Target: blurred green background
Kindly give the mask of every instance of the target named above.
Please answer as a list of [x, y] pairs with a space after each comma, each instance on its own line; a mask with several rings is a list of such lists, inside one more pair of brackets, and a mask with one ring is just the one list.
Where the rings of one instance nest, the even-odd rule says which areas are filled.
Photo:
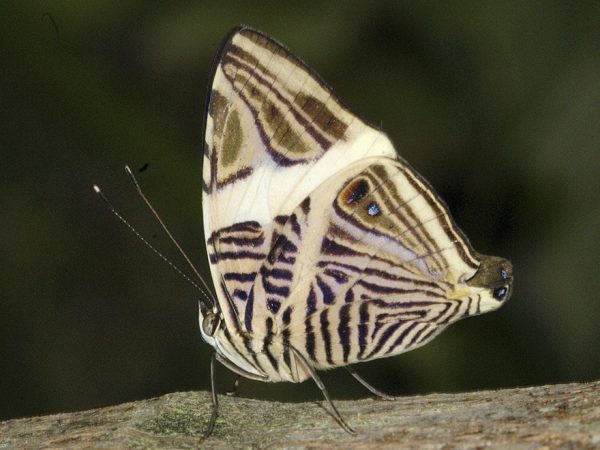
[[[514, 263], [515, 285], [512, 300], [497, 312], [458, 323], [422, 349], [400, 356], [357, 366], [358, 371], [380, 388], [401, 395], [598, 379], [600, 375], [600, 180], [600, 3], [556, 1], [364, 2], [305, 1], [296, 3], [169, 1], [50, 1], [0, 2], [0, 419], [96, 407], [178, 391], [209, 389], [209, 347], [201, 341], [197, 323], [197, 292], [154, 256], [109, 213], [90, 188], [95, 182], [142, 233], [183, 267], [181, 259], [136, 195], [123, 170], [124, 164], [147, 169], [137, 174], [149, 197], [197, 264], [207, 271], [202, 231], [200, 199], [202, 124], [207, 77], [220, 41], [233, 26], [244, 22], [282, 41], [321, 74], [352, 109], [386, 130], [401, 154], [434, 185], [448, 203], [455, 218], [480, 252], [508, 257]], [[298, 401], [321, 398], [313, 384], [264, 384], [243, 380], [240, 395]], [[340, 369], [323, 375], [335, 398], [361, 397], [368, 394]], [[220, 391], [228, 389], [234, 377], [225, 368], [218, 369]]]

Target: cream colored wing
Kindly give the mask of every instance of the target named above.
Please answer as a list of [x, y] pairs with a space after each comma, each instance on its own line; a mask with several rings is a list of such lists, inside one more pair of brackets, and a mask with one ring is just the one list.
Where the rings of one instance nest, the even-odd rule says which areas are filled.
[[294, 208], [325, 180], [357, 161], [370, 156], [395, 157], [395, 151], [385, 135], [364, 123], [345, 108], [316, 74], [284, 47], [261, 33], [247, 28], [239, 28], [226, 39], [214, 67], [205, 122], [205, 140], [203, 164], [203, 204], [204, 224], [212, 275], [221, 307], [230, 330], [252, 324], [244, 318], [252, 315], [252, 311], [247, 311], [248, 297], [257, 273], [272, 244], [273, 233], [281, 228]]
[[509, 297], [512, 280], [511, 263], [501, 258], [477, 254], [450, 216], [447, 208], [426, 181], [403, 161], [382, 157], [359, 160], [324, 182], [294, 209], [271, 249], [253, 289], [253, 329], [269, 330], [285, 353], [283, 360], [291, 367], [288, 347], [292, 346], [317, 368], [329, 368], [401, 353], [425, 344], [450, 324], [460, 319], [498, 308]]

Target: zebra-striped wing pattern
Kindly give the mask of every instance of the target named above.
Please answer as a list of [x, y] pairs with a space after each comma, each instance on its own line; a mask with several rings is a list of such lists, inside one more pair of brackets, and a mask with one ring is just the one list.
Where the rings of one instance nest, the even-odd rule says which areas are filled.
[[226, 40], [214, 70], [207, 115], [203, 178], [204, 223], [213, 280], [217, 291], [219, 328], [203, 335], [229, 367], [245, 375], [268, 381], [301, 381], [309, 377], [309, 368], [324, 369], [397, 354], [423, 345], [456, 320], [498, 308], [509, 296], [512, 276], [510, 263], [502, 258], [484, 256], [475, 252], [449, 215], [445, 205], [428, 184], [407, 163], [399, 158], [386, 136], [351, 114], [313, 72], [282, 46], [257, 31], [238, 28]]
[[203, 199], [204, 225], [214, 283], [221, 297], [230, 299], [221, 303], [230, 330], [239, 327], [234, 318], [244, 317], [250, 287], [263, 260], [269, 251], [273, 234], [295, 207], [322, 182], [353, 162], [369, 156], [395, 156], [395, 150], [384, 134], [368, 126], [342, 106], [332, 92], [308, 67], [281, 45], [259, 32], [243, 28], [233, 31], [225, 41], [214, 68], [207, 110], [203, 170]]
[[425, 344], [450, 324], [460, 319], [498, 308], [507, 298], [503, 290], [511, 276], [509, 263], [503, 259], [476, 254], [451, 218], [446, 207], [425, 182], [405, 162], [377, 156], [358, 161], [320, 186], [293, 211], [260, 271], [261, 278], [254, 286], [256, 298], [266, 298], [267, 311], [255, 317], [254, 329], [258, 329], [273, 321], [271, 328], [275, 336], [280, 336], [284, 362], [291, 360], [284, 350], [293, 345], [317, 368], [325, 369], [398, 354]]

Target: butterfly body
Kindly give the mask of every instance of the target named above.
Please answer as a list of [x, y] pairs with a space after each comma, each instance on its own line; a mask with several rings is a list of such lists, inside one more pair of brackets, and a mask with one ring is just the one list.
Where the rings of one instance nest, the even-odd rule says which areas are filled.
[[450, 216], [447, 206], [428, 183], [396, 151], [385, 134], [365, 123], [345, 107], [316, 73], [280, 44], [258, 31], [240, 26], [226, 38], [214, 64], [207, 102], [203, 159], [202, 192], [204, 230], [214, 293], [148, 201], [129, 166], [125, 168], [136, 190], [200, 281], [200, 286], [156, 249], [115, 209], [96, 184], [92, 187], [109, 208], [139, 239], [200, 291], [199, 321], [202, 338], [214, 349], [210, 366], [213, 407], [205, 436], [213, 432], [219, 408], [215, 380], [215, 360], [241, 376], [264, 382], [301, 382], [312, 377], [327, 401], [333, 417], [348, 433], [355, 434], [336, 408], [316, 371], [343, 367], [372, 394], [385, 399], [392, 399], [361, 378], [351, 365], [402, 353], [425, 345], [455, 321], [499, 308], [512, 295], [512, 266], [505, 258], [478, 254]]
[[317, 371], [399, 354], [427, 343], [454, 321], [498, 308], [510, 296], [513, 270], [506, 259], [477, 254], [450, 216], [446, 206], [429, 184], [399, 156], [385, 134], [362, 121], [343, 106], [324, 82], [288, 50], [260, 32], [239, 27], [225, 41], [214, 66], [206, 116], [203, 167], [203, 217], [209, 260], [217, 301], [214, 306], [200, 305], [201, 336], [215, 349], [218, 360], [239, 374], [263, 381], [302, 382]]

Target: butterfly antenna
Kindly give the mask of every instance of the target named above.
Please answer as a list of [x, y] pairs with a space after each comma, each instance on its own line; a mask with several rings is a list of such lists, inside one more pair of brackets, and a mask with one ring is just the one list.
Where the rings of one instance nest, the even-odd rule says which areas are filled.
[[[159, 215], [143, 192], [140, 185], [128, 165], [126, 165], [125, 169], [136, 189], [138, 193], [161, 226], [164, 231], [186, 261], [194, 273], [201, 282], [207, 292], [211, 292], [210, 288], [193, 263], [169, 230]], [[211, 301], [214, 306], [215, 302], [211, 300]]]
[[177, 266], [173, 263], [162, 253], [153, 246], [120, 214], [100, 189], [98, 185], [93, 185], [94, 190], [107, 206], [112, 213], [139, 239], [149, 248], [165, 262], [176, 272], [191, 284], [198, 290], [199, 290], [209, 303], [210, 305], [214, 305], [214, 300], [203, 289]]

